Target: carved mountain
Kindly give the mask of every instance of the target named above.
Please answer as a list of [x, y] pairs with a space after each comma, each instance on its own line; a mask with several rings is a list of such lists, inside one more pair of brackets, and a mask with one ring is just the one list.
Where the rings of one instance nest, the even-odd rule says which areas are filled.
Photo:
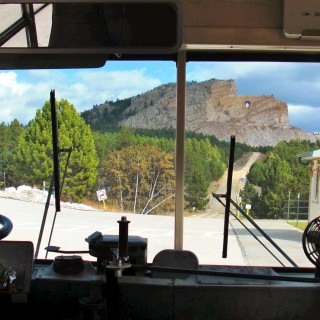
[[[212, 79], [204, 82], [188, 82], [186, 88], [186, 130], [215, 136], [220, 140], [230, 140], [230, 135], [235, 135], [237, 142], [242, 142], [254, 146], [273, 146], [283, 140], [287, 141], [294, 139], [316, 141], [317, 136], [290, 125], [288, 119], [288, 108], [286, 103], [278, 100], [274, 96], [260, 95], [237, 95], [235, 82], [231, 80], [220, 80]], [[172, 83], [163, 85], [127, 100], [128, 104], [123, 110], [121, 116], [122, 120], [117, 123], [121, 126], [125, 125], [135, 128], [174, 128], [176, 124], [176, 85]], [[110, 104], [102, 104], [94, 108], [89, 122], [99, 121], [99, 116], [107, 112], [112, 112], [116, 107]]]

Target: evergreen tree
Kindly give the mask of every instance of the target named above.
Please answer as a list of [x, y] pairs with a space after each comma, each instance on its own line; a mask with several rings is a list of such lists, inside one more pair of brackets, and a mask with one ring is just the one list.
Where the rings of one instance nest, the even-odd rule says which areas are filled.
[[268, 210], [267, 214], [269, 218], [279, 217], [283, 214], [283, 210], [288, 191], [291, 187], [293, 182], [293, 178], [292, 174], [291, 169], [287, 161], [283, 160], [277, 155], [270, 153], [266, 165], [266, 184], [262, 190], [261, 199], [262, 203]]
[[264, 184], [266, 176], [265, 173], [265, 164], [261, 161], [256, 161], [251, 167], [247, 176], [247, 179], [253, 184], [257, 186], [261, 186]]
[[0, 143], [0, 188], [4, 188], [5, 186], [5, 176], [7, 172], [7, 160], [9, 156], [10, 152], [9, 147], [9, 131], [8, 127], [5, 123], [1, 123], [0, 126], [0, 138], [1, 136]]
[[258, 193], [253, 185], [249, 181], [247, 179], [243, 190], [240, 190], [239, 196], [240, 195], [242, 199], [241, 204], [243, 210], [245, 210], [245, 205], [250, 203], [251, 207], [251, 215], [259, 218], [263, 218], [264, 217], [261, 213], [260, 208], [260, 199]]
[[16, 118], [8, 125], [3, 124], [5, 123], [0, 124], [0, 134], [1, 138], [0, 145], [0, 168], [2, 179], [0, 177], [0, 181], [3, 182], [3, 186], [9, 187], [12, 186], [18, 186], [19, 176], [16, 169], [15, 164], [14, 158], [16, 153], [18, 144], [18, 140], [20, 136], [23, 132], [24, 128]]
[[309, 187], [310, 179], [305, 165], [299, 163], [297, 155], [308, 150], [319, 149], [318, 143], [312, 143], [309, 141], [292, 140], [288, 142], [284, 141], [279, 142], [273, 149], [268, 151], [264, 160], [256, 163], [251, 167], [247, 177], [250, 182], [255, 185], [261, 187], [261, 195], [257, 201], [258, 205], [254, 207], [258, 209], [257, 215], [260, 217], [267, 217], [271, 218], [283, 216], [286, 202], [288, 198], [288, 192], [301, 195], [300, 200], [308, 200], [309, 194]]
[[127, 146], [133, 146], [137, 144], [137, 140], [136, 138], [134, 129], [131, 128], [127, 126], [122, 126], [117, 136], [118, 148], [123, 148]]
[[[60, 171], [62, 180], [64, 172], [66, 172], [62, 194], [62, 199], [66, 201], [80, 201], [92, 192], [92, 188], [96, 180], [98, 160], [90, 128], [84, 121], [76, 111], [75, 107], [63, 98], [62, 100], [56, 102], [57, 117], [59, 126], [59, 146], [60, 150], [71, 150], [70, 159], [67, 169], [68, 152], [64, 152], [60, 151]], [[30, 123], [28, 127], [20, 138], [16, 157], [17, 167], [21, 178], [21, 182], [34, 186], [41, 187], [44, 181], [49, 186], [53, 172], [52, 148], [51, 111], [50, 103], [48, 100], [41, 109], [37, 110], [35, 118]]]
[[222, 160], [221, 155], [217, 148], [213, 147], [208, 139], [198, 141], [195, 137], [190, 139], [186, 139], [185, 144], [185, 161], [186, 165], [185, 170], [185, 198], [187, 202], [187, 207], [192, 208], [194, 207], [199, 210], [202, 210], [208, 202], [207, 196], [207, 192], [210, 182], [221, 177], [225, 169], [225, 165]]

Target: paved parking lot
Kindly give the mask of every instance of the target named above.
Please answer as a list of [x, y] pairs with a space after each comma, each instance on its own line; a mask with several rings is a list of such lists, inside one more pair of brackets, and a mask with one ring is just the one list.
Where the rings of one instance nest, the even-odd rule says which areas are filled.
[[[93, 210], [79, 210], [67, 208], [62, 205], [62, 210], [57, 214], [50, 244], [61, 247], [62, 250], [88, 250], [88, 243], [84, 240], [95, 231], [99, 231], [106, 235], [113, 235], [118, 234], [119, 226], [117, 222], [122, 216], [126, 216], [129, 221], [129, 235], [135, 235], [148, 239], [148, 262], [152, 262], [153, 258], [160, 250], [174, 248], [174, 218], [167, 216], [142, 216], [137, 214], [108, 212]], [[280, 263], [249, 233], [234, 218], [230, 217], [230, 223], [227, 258], [222, 258], [223, 232], [223, 219], [210, 219], [194, 217], [185, 217], [184, 222], [184, 249], [193, 251], [198, 257], [200, 264], [229, 265], [272, 266], [293, 266], [276, 252]], [[13, 221], [13, 230], [5, 240], [28, 240], [33, 242], [35, 249], [38, 243], [45, 205], [43, 204], [4, 198], [0, 198], [0, 214], [5, 215]], [[256, 222], [299, 267], [313, 266], [305, 256], [302, 247], [302, 232], [282, 220], [257, 220]], [[52, 222], [55, 214], [54, 207], [50, 206], [41, 243], [38, 258], [44, 258], [46, 252], [44, 248], [48, 245]], [[96, 259], [88, 255], [84, 255], [84, 259]], [[50, 253], [47, 258], [53, 258], [54, 254]], [[257, 238], [261, 239], [261, 235], [257, 234]]]

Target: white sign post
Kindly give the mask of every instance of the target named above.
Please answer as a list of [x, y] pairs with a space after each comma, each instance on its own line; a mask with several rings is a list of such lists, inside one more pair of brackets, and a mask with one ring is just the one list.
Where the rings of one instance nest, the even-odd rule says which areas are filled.
[[106, 207], [105, 202], [104, 200], [108, 198], [107, 197], [106, 190], [104, 189], [103, 189], [96, 191], [98, 200], [98, 201], [102, 201], [103, 203], [104, 208], [106, 211]]
[[248, 216], [250, 215], [251, 205], [252, 204], [246, 204], [245, 206], [246, 212]]

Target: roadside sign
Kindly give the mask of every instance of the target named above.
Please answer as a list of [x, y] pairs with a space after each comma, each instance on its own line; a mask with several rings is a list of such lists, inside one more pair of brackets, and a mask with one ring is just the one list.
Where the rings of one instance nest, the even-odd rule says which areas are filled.
[[102, 190], [99, 190], [96, 192], [97, 194], [98, 201], [102, 201], [108, 198], [107, 197], [106, 190], [104, 189], [100, 189]]

